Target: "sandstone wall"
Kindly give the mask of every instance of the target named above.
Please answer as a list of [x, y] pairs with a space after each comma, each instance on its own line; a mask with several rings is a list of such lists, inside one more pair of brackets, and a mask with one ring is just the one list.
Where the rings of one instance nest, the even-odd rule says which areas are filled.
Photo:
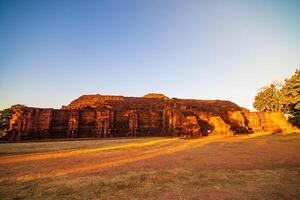
[[280, 132], [293, 130], [286, 120], [283, 114], [279, 112], [259, 113], [261, 112], [251, 112], [227, 101], [211, 101], [180, 99], [170, 99], [161, 94], [152, 94], [142, 98], [117, 96], [85, 95], [75, 100], [61, 109], [51, 109], [31, 108], [25, 107], [16, 113], [11, 120], [9, 133], [6, 135], [6, 139], [13, 140], [39, 139], [48, 138], [78, 138], [96, 137], [100, 138], [111, 137], [161, 136], [179, 136], [194, 137], [210, 135], [232, 135], [235, 133], [250, 133], [263, 131], [270, 132]]
[[259, 112], [239, 111], [236, 111], [232, 112], [228, 112], [228, 118], [231, 124], [235, 124], [233, 126], [245, 128], [243, 129], [248, 131], [245, 132], [272, 132], [277, 133], [287, 131], [291, 131], [295, 129], [295, 127], [292, 127], [287, 121], [283, 113], [279, 112]]

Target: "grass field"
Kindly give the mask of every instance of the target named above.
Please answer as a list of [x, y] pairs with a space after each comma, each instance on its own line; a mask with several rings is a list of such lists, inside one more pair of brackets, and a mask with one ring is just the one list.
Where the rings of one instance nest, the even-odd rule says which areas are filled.
[[0, 199], [137, 199], [300, 199], [300, 134], [259, 135], [220, 137], [208, 137], [196, 139], [164, 138], [150, 138], [107, 140], [61, 141], [51, 142], [0, 143]]

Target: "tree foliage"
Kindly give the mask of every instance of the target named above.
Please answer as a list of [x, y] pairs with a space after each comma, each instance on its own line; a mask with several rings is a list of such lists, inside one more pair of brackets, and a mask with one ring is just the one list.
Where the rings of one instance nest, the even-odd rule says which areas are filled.
[[253, 105], [255, 109], [261, 112], [274, 111], [280, 111], [282, 108], [282, 106], [280, 102], [280, 93], [279, 89], [280, 85], [279, 84], [274, 82], [270, 86], [266, 86], [263, 88], [262, 88], [260, 92], [256, 95], [254, 104]]
[[283, 111], [289, 114], [289, 122], [298, 127], [300, 127], [300, 70], [299, 68], [291, 78], [285, 80], [285, 84], [283, 86], [281, 90], [282, 97]]
[[285, 82], [283, 86], [280, 91], [281, 93], [282, 98], [281, 99], [283, 110], [284, 111], [287, 113], [294, 115], [300, 115], [300, 69], [297, 69], [294, 75], [290, 78], [289, 79], [285, 79]]
[[0, 111], [0, 135], [1, 137], [2, 133], [8, 129], [10, 124], [10, 120], [12, 116], [15, 112], [23, 107], [25, 107], [24, 105], [16, 104], [18, 105], [14, 105], [9, 108], [5, 109]]
[[256, 110], [264, 112], [267, 111], [282, 111], [287, 114], [289, 114], [289, 121], [296, 126], [300, 127], [300, 69], [297, 69], [292, 77], [286, 79], [282, 86], [276, 82], [264, 88], [256, 95], [255, 100], [253, 105]]

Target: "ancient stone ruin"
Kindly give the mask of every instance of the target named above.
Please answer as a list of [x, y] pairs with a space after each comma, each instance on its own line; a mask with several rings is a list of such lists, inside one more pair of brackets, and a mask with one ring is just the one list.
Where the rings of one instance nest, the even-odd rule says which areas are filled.
[[169, 98], [162, 94], [157, 94], [151, 93], [141, 97], [108, 96], [99, 94], [93, 95], [84, 95], [73, 101], [67, 106], [63, 106], [62, 109], [40, 108], [25, 107], [16, 112], [10, 122], [10, 131], [5, 135], [5, 139], [12, 140], [41, 139], [52, 138], [88, 138], [127, 137], [150, 136], [177, 136], [194, 137], [212, 135], [232, 135], [238, 133], [269, 132], [281, 132], [293, 129], [288, 123], [282, 113], [278, 112], [251, 112], [229, 101], [213, 100], [202, 100]]

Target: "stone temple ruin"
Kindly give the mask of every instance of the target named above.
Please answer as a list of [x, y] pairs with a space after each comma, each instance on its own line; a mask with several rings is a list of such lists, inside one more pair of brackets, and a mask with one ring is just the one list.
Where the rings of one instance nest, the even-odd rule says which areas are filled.
[[24, 107], [14, 114], [10, 122], [10, 128], [4, 139], [11, 140], [45, 139], [56, 138], [96, 138], [119, 137], [158, 136], [179, 136], [194, 137], [212, 135], [232, 135], [238, 133], [269, 132], [281, 132], [294, 129], [286, 120], [283, 114], [279, 112], [252, 112], [229, 101], [213, 100], [202, 100], [169, 98], [162, 94], [157, 94], [151, 93], [141, 97], [108, 96], [99, 94], [93, 95], [84, 95], [73, 101], [68, 106], [64, 106], [60, 109]]

